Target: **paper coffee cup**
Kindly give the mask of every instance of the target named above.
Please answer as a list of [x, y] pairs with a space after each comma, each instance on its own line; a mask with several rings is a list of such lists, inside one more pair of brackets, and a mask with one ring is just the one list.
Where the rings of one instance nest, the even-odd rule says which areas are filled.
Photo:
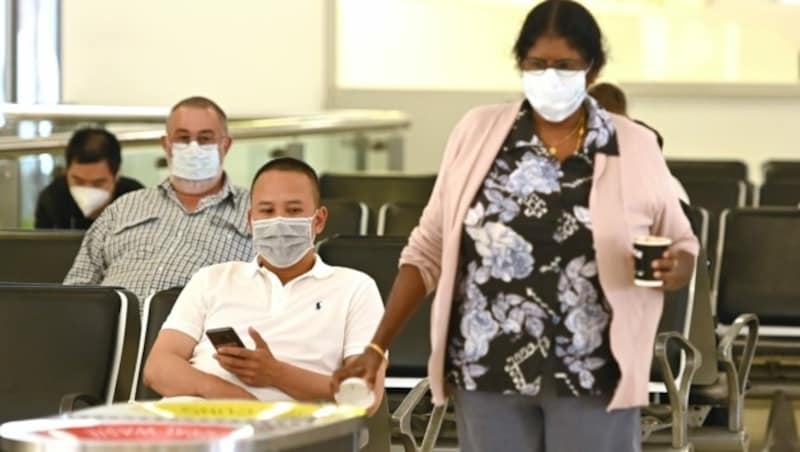
[[634, 241], [634, 254], [635, 258], [634, 273], [634, 284], [641, 287], [663, 287], [663, 281], [656, 279], [653, 275], [654, 271], [652, 267], [652, 262], [656, 259], [660, 259], [672, 243], [672, 239], [665, 237], [648, 235], [637, 237]]
[[355, 377], [351, 377], [341, 382], [339, 390], [334, 396], [337, 403], [347, 405], [363, 408], [368, 408], [373, 405], [375, 398], [374, 392], [370, 390], [365, 380]]

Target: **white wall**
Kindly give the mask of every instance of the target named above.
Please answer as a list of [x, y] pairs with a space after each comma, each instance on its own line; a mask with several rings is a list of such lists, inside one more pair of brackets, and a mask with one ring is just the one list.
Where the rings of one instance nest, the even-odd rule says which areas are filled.
[[288, 1], [284, 0], [141, 0], [130, 1], [104, 0], [63, 0], [62, 29], [63, 99], [64, 103], [169, 106], [184, 97], [199, 94], [213, 98], [232, 115], [319, 111], [325, 101], [326, 67], [325, 19], [327, 0]]
[[667, 157], [697, 159], [741, 159], [749, 164], [751, 180], [757, 183], [761, 182], [761, 164], [768, 159], [800, 159], [800, 143], [797, 139], [798, 124], [800, 120], [800, 87], [729, 87], [723, 88], [710, 86], [684, 87], [680, 96], [664, 90], [659, 94], [657, 87], [642, 87], [628, 86], [630, 114], [647, 122], [658, 129], [665, 138], [665, 153]]

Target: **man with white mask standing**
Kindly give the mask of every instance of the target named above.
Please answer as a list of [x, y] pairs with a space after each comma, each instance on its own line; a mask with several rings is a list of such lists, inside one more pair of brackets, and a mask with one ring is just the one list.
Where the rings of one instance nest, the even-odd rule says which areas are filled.
[[67, 145], [65, 153], [66, 173], [55, 178], [39, 195], [35, 213], [35, 227], [41, 229], [88, 229], [104, 208], [116, 199], [132, 191], [144, 188], [137, 180], [118, 175], [122, 161], [120, 143], [114, 135], [107, 130], [95, 128], [83, 128], [74, 132]]
[[[315, 252], [313, 239], [324, 230], [328, 212], [321, 204], [317, 176], [307, 164], [291, 158], [280, 158], [267, 163], [256, 173], [251, 190], [251, 209], [248, 216], [253, 233], [256, 258], [248, 262], [229, 262], [202, 268], [191, 280], [181, 293], [152, 348], [144, 369], [144, 383], [165, 396], [196, 396], [206, 398], [234, 398], [312, 401], [331, 400], [330, 381], [332, 373], [370, 346], [370, 340], [383, 313], [383, 305], [376, 284], [368, 275], [351, 269], [327, 266]], [[244, 347], [223, 345], [210, 339], [210, 329], [232, 328]], [[385, 359], [371, 393], [371, 410], [377, 409], [383, 394]]]
[[64, 282], [72, 285], [97, 284], [123, 287], [133, 292], [141, 302], [154, 292], [177, 286], [184, 286], [197, 270], [207, 265], [252, 257], [252, 244], [245, 216], [249, 206], [247, 191], [232, 185], [224, 172], [222, 163], [231, 146], [232, 140], [228, 133], [225, 113], [215, 102], [203, 97], [190, 97], [179, 102], [173, 107], [167, 121], [166, 134], [161, 141], [168, 160], [170, 172], [169, 178], [156, 187], [139, 190], [121, 198], [104, 210], [87, 232], [75, 261]]

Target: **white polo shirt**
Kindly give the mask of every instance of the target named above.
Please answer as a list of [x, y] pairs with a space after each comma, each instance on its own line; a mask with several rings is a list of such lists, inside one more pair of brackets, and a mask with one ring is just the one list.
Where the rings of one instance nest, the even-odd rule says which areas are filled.
[[245, 385], [234, 375], [223, 369], [213, 357], [215, 349], [204, 333], [209, 329], [229, 326], [235, 329], [247, 348], [254, 348], [254, 343], [247, 330], [251, 325], [259, 332], [277, 359], [307, 370], [330, 375], [341, 367], [344, 358], [361, 353], [370, 342], [383, 314], [383, 304], [377, 286], [370, 276], [352, 269], [326, 265], [318, 255], [313, 268], [307, 273], [294, 279], [284, 286], [275, 274], [259, 266], [256, 261], [223, 263], [203, 268], [194, 275], [180, 295], [162, 329], [179, 330], [197, 341], [190, 363], [197, 369], [220, 377], [244, 387], [260, 400], [291, 400], [290, 396], [275, 388], [256, 388]]

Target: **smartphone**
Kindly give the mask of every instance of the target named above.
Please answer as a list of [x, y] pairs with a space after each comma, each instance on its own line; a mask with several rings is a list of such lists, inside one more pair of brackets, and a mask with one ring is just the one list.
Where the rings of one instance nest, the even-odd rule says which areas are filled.
[[206, 335], [215, 348], [219, 348], [223, 346], [238, 347], [244, 348], [244, 345], [239, 336], [232, 327], [225, 327], [221, 328], [210, 329], [206, 331]]

